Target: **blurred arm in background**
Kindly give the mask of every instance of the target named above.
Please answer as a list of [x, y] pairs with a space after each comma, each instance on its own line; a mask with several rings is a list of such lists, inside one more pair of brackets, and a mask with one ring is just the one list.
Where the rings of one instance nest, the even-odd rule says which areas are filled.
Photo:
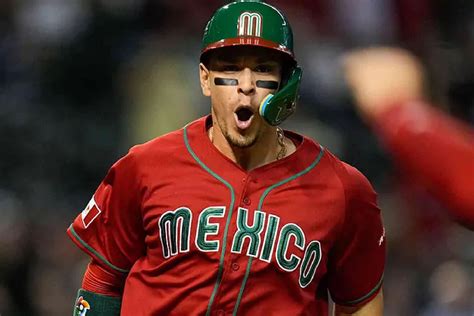
[[368, 122], [394, 159], [395, 163], [405, 175], [428, 190], [449, 212], [454, 219], [469, 229], [474, 230], [474, 130], [469, 126], [430, 106], [423, 93], [423, 68], [417, 59], [407, 51], [401, 49], [380, 47], [357, 50], [348, 54], [344, 61], [346, 78], [355, 98], [356, 106], [362, 117]]

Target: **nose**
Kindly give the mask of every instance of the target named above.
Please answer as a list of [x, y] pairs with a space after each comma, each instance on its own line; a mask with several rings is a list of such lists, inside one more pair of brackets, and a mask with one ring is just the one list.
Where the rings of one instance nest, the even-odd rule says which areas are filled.
[[248, 68], [244, 68], [241, 72], [239, 79], [239, 81], [238, 92], [243, 94], [246, 95], [250, 95], [254, 93], [255, 91], [255, 82], [254, 77], [252, 71]]

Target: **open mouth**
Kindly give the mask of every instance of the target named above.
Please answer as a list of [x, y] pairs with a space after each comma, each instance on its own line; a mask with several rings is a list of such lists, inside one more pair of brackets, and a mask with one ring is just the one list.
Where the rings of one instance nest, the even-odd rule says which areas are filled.
[[241, 106], [243, 107], [236, 108], [238, 109], [234, 112], [237, 125], [239, 129], [247, 129], [250, 125], [252, 121], [254, 114], [253, 110], [249, 107]]

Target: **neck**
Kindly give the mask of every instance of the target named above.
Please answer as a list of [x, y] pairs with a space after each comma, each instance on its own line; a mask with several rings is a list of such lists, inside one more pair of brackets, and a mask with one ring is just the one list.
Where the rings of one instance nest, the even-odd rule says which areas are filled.
[[271, 126], [266, 132], [261, 135], [255, 144], [249, 147], [243, 148], [231, 145], [218, 129], [213, 126], [211, 126], [208, 132], [209, 138], [220, 152], [239, 165], [246, 170], [250, 170], [283, 158], [294, 150], [288, 150], [288, 142], [293, 143], [289, 140], [283, 137], [283, 141], [284, 147], [278, 140], [277, 129]]

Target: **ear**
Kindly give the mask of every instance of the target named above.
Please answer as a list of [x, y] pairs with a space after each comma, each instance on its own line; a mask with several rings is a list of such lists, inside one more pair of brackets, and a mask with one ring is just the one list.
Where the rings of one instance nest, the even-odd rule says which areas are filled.
[[210, 73], [209, 71], [203, 63], [199, 63], [200, 82], [203, 95], [208, 97], [211, 95], [210, 86]]

